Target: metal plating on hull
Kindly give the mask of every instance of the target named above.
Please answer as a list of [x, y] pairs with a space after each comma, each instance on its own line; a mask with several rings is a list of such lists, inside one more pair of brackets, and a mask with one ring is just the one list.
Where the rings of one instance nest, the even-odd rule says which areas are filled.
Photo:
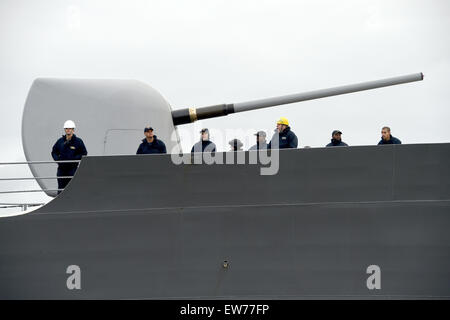
[[[73, 180], [60, 196], [33, 213], [0, 219], [0, 299], [157, 298], [293, 298], [324, 297], [331, 298], [450, 298], [450, 144], [419, 144], [410, 145], [280, 150], [280, 167], [277, 175], [260, 175], [260, 165], [174, 165], [168, 155], [146, 156], [104, 156], [84, 158]], [[374, 267], [379, 267], [379, 287], [369, 285]]]

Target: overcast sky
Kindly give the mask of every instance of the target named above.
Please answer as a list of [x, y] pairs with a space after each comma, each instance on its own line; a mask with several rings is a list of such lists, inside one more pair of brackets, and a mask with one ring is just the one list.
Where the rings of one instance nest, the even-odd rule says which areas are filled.
[[[196, 137], [201, 126], [220, 130], [250, 128], [271, 130], [279, 116], [286, 116], [299, 139], [299, 146], [321, 147], [328, 143], [333, 128], [343, 131], [343, 140], [350, 145], [369, 145], [378, 143], [381, 126], [390, 125], [393, 134], [405, 143], [450, 142], [449, 110], [450, 92], [450, 0], [395, 1], [331, 0], [284, 1], [276, 0], [220, 0], [74, 1], [56, 0], [50, 1], [0, 0], [0, 147], [0, 162], [24, 160], [21, 142], [21, 116], [27, 94], [33, 80], [38, 77], [83, 78], [122, 78], [142, 80], [161, 92], [174, 109], [185, 107], [237, 102], [419, 72], [425, 73], [425, 80], [421, 82], [249, 112], [195, 123], [182, 127], [182, 146], [185, 151], [190, 149], [190, 139], [183, 139], [183, 134]], [[44, 201], [49, 198], [39, 194], [0, 196], [0, 202], [19, 201]], [[0, 167], [0, 177], [31, 175], [27, 168]], [[35, 183], [0, 182], [0, 190], [38, 187]], [[254, 142], [245, 136], [237, 134], [247, 148]], [[226, 141], [216, 141], [219, 150], [227, 150]]]

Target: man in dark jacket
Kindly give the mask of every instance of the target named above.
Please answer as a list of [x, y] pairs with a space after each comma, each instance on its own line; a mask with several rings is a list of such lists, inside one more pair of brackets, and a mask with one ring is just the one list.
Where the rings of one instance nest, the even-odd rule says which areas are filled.
[[214, 143], [209, 140], [209, 131], [206, 127], [200, 131], [201, 136], [200, 137], [200, 141], [194, 144], [191, 150], [191, 153], [208, 152], [212, 152], [213, 154], [216, 150], [216, 147]]
[[298, 140], [297, 137], [294, 132], [290, 130], [289, 123], [287, 119], [283, 117], [281, 117], [277, 123], [276, 133], [273, 136], [267, 147], [268, 149], [272, 149], [272, 144], [276, 138], [277, 134], [278, 135], [279, 145], [279, 149], [293, 148], [297, 148], [298, 144]]
[[249, 148], [251, 149], [248, 150], [254, 150], [267, 149], [266, 134], [264, 131], [259, 131], [255, 134], [256, 138], [256, 144]]
[[341, 146], [348, 146], [346, 143], [341, 140], [341, 138], [342, 132], [338, 130], [334, 130], [332, 133], [332, 138], [330, 143], [326, 145], [326, 147]]
[[238, 139], [231, 139], [233, 140], [229, 141], [230, 149], [230, 151], [242, 151], [242, 149], [243, 143]]
[[[87, 156], [87, 151], [83, 141], [74, 134], [75, 124], [72, 120], [67, 120], [64, 125], [65, 134], [61, 138], [57, 140], [52, 149], [51, 155], [55, 161], [74, 160], [81, 160], [82, 156]], [[58, 163], [57, 176], [73, 176], [77, 169], [79, 163]], [[67, 185], [70, 182], [71, 178], [58, 178], [58, 189], [60, 189], [64, 189]], [[58, 190], [58, 194], [62, 191]]]
[[158, 139], [156, 135], [154, 135], [152, 127], [145, 127], [144, 130], [144, 134], [146, 138], [143, 139], [141, 144], [140, 144], [136, 153], [137, 154], [154, 154], [161, 153], [163, 154], [167, 153], [166, 148], [166, 147], [163, 141]]
[[379, 141], [378, 145], [393, 144], [401, 144], [401, 141], [391, 135], [391, 131], [389, 127], [385, 126], [386, 127], [383, 127], [381, 132], [382, 136], [381, 140]]

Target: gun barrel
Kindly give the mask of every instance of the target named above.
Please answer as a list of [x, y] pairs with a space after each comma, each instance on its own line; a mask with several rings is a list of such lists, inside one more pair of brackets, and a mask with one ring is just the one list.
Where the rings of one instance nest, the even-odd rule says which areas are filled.
[[368, 90], [423, 80], [424, 77], [422, 73], [416, 73], [408, 75], [360, 83], [312, 91], [262, 99], [230, 104], [224, 104], [198, 108], [187, 108], [172, 111], [173, 120], [175, 125], [190, 123], [198, 120], [228, 115], [228, 114], [253, 110], [287, 104], [310, 100], [356, 92]]

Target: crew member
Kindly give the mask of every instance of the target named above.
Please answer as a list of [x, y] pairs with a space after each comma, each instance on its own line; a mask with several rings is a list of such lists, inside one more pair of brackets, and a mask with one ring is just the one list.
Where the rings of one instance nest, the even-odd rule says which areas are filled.
[[216, 150], [216, 146], [213, 142], [209, 140], [209, 131], [206, 127], [200, 131], [200, 141], [194, 144], [191, 150], [191, 153], [208, 152], [215, 152]]
[[348, 146], [346, 143], [341, 140], [341, 138], [342, 132], [338, 130], [334, 130], [332, 133], [332, 138], [330, 143], [326, 145], [326, 147], [341, 146]]
[[282, 117], [277, 121], [277, 126], [275, 130], [276, 133], [273, 135], [272, 139], [269, 143], [268, 145], [268, 149], [272, 148], [272, 143], [278, 134], [279, 144], [279, 149], [293, 148], [297, 148], [298, 144], [298, 140], [297, 137], [293, 131], [291, 131], [289, 124], [288, 119]]
[[144, 133], [145, 137], [142, 141], [142, 142], [139, 146], [137, 151], [136, 154], [153, 154], [160, 153], [164, 154], [167, 153], [165, 144], [162, 140], [158, 139], [156, 135], [154, 135], [153, 131], [154, 131], [152, 127], [149, 126], [144, 128]]
[[242, 149], [243, 143], [238, 139], [231, 139], [233, 140], [229, 141], [229, 144], [231, 148], [231, 151], [242, 151]]
[[[55, 161], [81, 160], [82, 156], [87, 156], [87, 151], [83, 141], [73, 133], [76, 127], [74, 122], [71, 120], [67, 120], [64, 124], [65, 135], [59, 138], [53, 146], [51, 154]], [[65, 176], [74, 176], [78, 166], [78, 161], [73, 163], [58, 163], [57, 175], [58, 177]], [[58, 178], [58, 194], [65, 188], [72, 178]]]
[[267, 149], [266, 134], [264, 131], [259, 131], [255, 134], [256, 138], [256, 144], [249, 148], [251, 149], [248, 150], [254, 150]]
[[381, 132], [382, 136], [380, 141], [379, 141], [378, 145], [393, 144], [401, 144], [401, 141], [397, 138], [396, 138], [391, 135], [391, 131], [389, 127], [386, 126], [382, 128]]

